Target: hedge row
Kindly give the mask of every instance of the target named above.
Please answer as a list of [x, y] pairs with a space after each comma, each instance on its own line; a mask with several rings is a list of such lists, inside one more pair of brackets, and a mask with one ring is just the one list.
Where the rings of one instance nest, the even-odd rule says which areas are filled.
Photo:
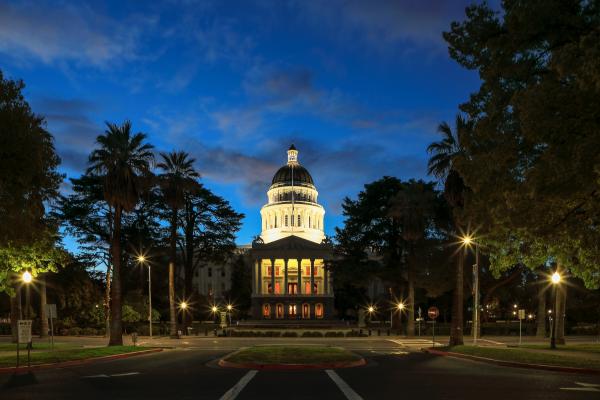
[[236, 330], [231, 330], [231, 336], [238, 337], [350, 337], [367, 336], [366, 333], [361, 333], [358, 331], [341, 332], [343, 331], [329, 331], [325, 332], [317, 331], [305, 331], [300, 334], [296, 331], [258, 331]]

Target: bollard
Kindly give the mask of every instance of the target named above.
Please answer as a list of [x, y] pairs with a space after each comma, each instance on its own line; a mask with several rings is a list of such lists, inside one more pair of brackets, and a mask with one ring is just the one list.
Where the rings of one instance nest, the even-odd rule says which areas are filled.
[[369, 329], [368, 332], [368, 336], [371, 336], [371, 329]]
[[379, 329], [377, 329], [377, 335], [380, 336], [381, 336], [381, 330]]
[[215, 327], [214, 331], [214, 335], [216, 338], [217, 334], [217, 330]]

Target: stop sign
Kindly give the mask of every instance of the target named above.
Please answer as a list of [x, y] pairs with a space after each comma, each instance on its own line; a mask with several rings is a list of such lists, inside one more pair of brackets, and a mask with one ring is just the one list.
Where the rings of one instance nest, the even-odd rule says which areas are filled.
[[433, 306], [428, 309], [428, 315], [430, 319], [436, 319], [439, 315], [439, 310], [437, 307]]

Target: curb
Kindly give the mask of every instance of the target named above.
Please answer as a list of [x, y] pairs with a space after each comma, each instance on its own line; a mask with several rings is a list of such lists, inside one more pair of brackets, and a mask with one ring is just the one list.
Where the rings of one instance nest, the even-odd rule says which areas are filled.
[[434, 355], [450, 357], [482, 362], [501, 366], [510, 367], [543, 370], [549, 371], [587, 374], [600, 375], [600, 370], [596, 369], [581, 368], [575, 367], [566, 367], [541, 364], [533, 364], [509, 361], [500, 360], [483, 357], [451, 352], [429, 349], [423, 349], [424, 352]]
[[110, 355], [106, 356], [96, 357], [53, 363], [31, 365], [31, 367], [24, 366], [14, 367], [0, 367], [0, 374], [13, 373], [38, 369], [43, 369], [58, 368], [81, 365], [97, 361], [103, 361], [121, 359], [142, 355], [160, 352], [163, 351], [163, 348], [155, 348], [146, 350]]
[[264, 370], [294, 370], [317, 369], [334, 369], [358, 367], [366, 365], [366, 360], [362, 357], [360, 360], [344, 362], [339, 362], [315, 364], [271, 364], [249, 363], [236, 363], [220, 359], [218, 363], [219, 367], [230, 368]]

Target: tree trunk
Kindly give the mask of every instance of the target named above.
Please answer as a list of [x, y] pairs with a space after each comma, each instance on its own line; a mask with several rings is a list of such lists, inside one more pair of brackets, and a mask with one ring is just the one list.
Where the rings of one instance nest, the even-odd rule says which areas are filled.
[[109, 346], [116, 346], [123, 345], [123, 341], [122, 334], [123, 330], [122, 321], [122, 303], [121, 280], [121, 247], [120, 240], [121, 218], [122, 208], [118, 204], [115, 208], [112, 243], [111, 247], [113, 271], [111, 290], [110, 317], [110, 333]]
[[12, 343], [17, 343], [18, 337], [17, 338], [18, 332], [18, 321], [21, 317], [22, 310], [21, 309], [21, 294], [20, 289], [17, 284], [14, 289], [16, 294], [10, 298], [11, 313], [10, 314], [11, 329], [12, 339]]
[[[185, 247], [184, 270], [184, 274], [183, 297], [188, 303], [193, 304], [195, 303], [194, 294], [194, 275], [194, 227], [195, 223], [194, 212], [192, 204], [188, 201], [186, 204], [185, 233]], [[192, 326], [192, 314], [190, 310], [183, 313], [183, 321], [184, 329], [187, 329], [188, 326]]]
[[173, 338], [177, 337], [177, 318], [175, 302], [175, 271], [176, 249], [177, 219], [177, 208], [172, 208], [171, 224], [170, 229], [170, 243], [169, 266], [169, 300], [170, 322], [170, 337]]
[[415, 295], [414, 284], [415, 280], [414, 255], [414, 250], [411, 245], [411, 252], [408, 265], [407, 278], [408, 282], [407, 311], [407, 336], [415, 336]]
[[565, 323], [566, 303], [567, 289], [566, 282], [561, 282], [556, 289], [556, 302], [555, 306], [556, 312], [556, 330], [555, 334], [556, 340], [556, 344], [565, 344]]
[[49, 330], [48, 322], [48, 318], [46, 312], [47, 297], [46, 282], [46, 276], [41, 274], [38, 278], [39, 285], [40, 299], [40, 309], [39, 313], [40, 317], [40, 338], [44, 338], [48, 336], [48, 328]]
[[546, 308], [546, 297], [547, 287], [546, 283], [539, 279], [538, 283], [537, 304], [536, 327], [536, 337], [543, 338], [546, 334], [546, 319], [547, 315]]
[[463, 264], [464, 258], [464, 251], [462, 250], [458, 253], [456, 268], [456, 284], [454, 292], [453, 305], [453, 310], [449, 343], [449, 346], [464, 345], [463, 336], [463, 311], [464, 293], [463, 272], [464, 268]]
[[105, 314], [105, 330], [104, 337], [108, 336], [110, 331], [110, 308], [111, 300], [110, 302], [111, 282], [111, 267], [110, 262], [107, 267], [106, 278], [106, 284], [104, 304]]

